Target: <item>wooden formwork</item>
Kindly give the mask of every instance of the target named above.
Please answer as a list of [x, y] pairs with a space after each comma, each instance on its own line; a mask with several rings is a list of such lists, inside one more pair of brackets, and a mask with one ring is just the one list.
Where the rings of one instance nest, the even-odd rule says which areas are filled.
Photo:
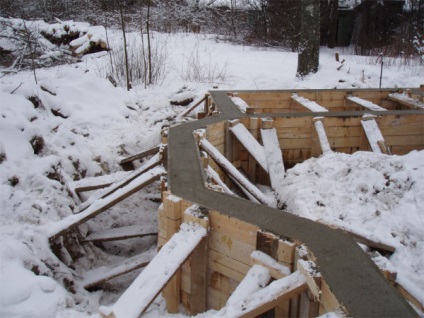
[[[385, 90], [301, 90], [279, 91], [241, 91], [236, 93], [238, 97], [242, 98], [248, 105], [254, 109], [255, 113], [284, 113], [307, 112], [307, 110], [293, 100], [291, 95], [296, 94], [302, 97], [315, 101], [332, 112], [351, 111], [359, 111], [364, 110], [364, 108], [348, 100], [347, 97], [352, 96], [358, 97], [372, 102], [388, 110], [407, 110], [415, 107], [406, 103], [402, 103], [394, 99], [391, 99], [390, 95], [396, 93], [401, 93], [403, 90], [393, 89]], [[232, 91], [230, 94], [234, 94]]]
[[[177, 232], [181, 222], [195, 222], [208, 229], [208, 234], [206, 238], [196, 249], [168, 283], [162, 293], [167, 303], [167, 312], [178, 312], [180, 303], [184, 305], [186, 311], [191, 314], [197, 314], [210, 309], [219, 310], [225, 306], [229, 298], [254, 264], [268, 266], [252, 257], [253, 251], [259, 251], [269, 256], [278, 263], [284, 265], [293, 272], [297, 270], [297, 263], [299, 259], [310, 260], [314, 259], [313, 255], [297, 242], [293, 242], [285, 238], [280, 238], [271, 233], [263, 231], [256, 226], [225, 215], [217, 211], [202, 209], [196, 216], [186, 211], [194, 208], [191, 203], [175, 196], [168, 191], [164, 192], [164, 200], [159, 212], [159, 249]], [[340, 305], [329, 287], [324, 280], [320, 279], [315, 289], [319, 299], [313, 295], [315, 283], [311, 281], [308, 289], [289, 300], [285, 300], [275, 306], [270, 313], [277, 317], [290, 316], [316, 316], [339, 309]], [[284, 276], [277, 271], [268, 267], [274, 280]]]
[[[237, 169], [242, 171], [252, 183], [271, 184], [268, 172], [258, 163], [257, 158], [237, 137], [233, 129], [237, 125], [243, 124], [245, 132], [262, 144], [260, 129], [274, 129], [280, 146], [285, 169], [305, 160], [333, 151], [351, 154], [357, 151], [376, 151], [380, 153], [403, 155], [412, 150], [424, 150], [424, 112], [394, 95], [398, 90], [344, 91], [304, 91], [242, 92], [228, 92], [228, 96], [241, 97], [251, 108], [247, 109], [248, 116], [224, 119], [204, 126], [204, 131], [192, 133], [202, 135], [196, 139], [204, 138]], [[258, 260], [251, 256], [258, 251], [269, 256], [273, 262], [289, 268], [291, 272], [302, 271], [302, 261], [315, 262], [314, 254], [299, 242], [264, 231], [257, 226], [212, 209], [200, 208], [183, 198], [177, 197], [167, 190], [163, 194], [163, 203], [159, 211], [159, 249], [178, 231], [180, 223], [192, 221], [208, 229], [207, 236], [175, 274], [163, 291], [169, 312], [178, 312], [178, 306], [182, 303], [189, 314], [197, 314], [210, 309], [219, 310], [228, 305], [228, 300]], [[307, 287], [299, 293], [294, 293], [279, 302], [274, 302], [253, 312], [259, 314], [263, 308], [270, 309], [266, 316], [285, 317], [315, 317], [336, 310], [344, 310], [331, 290], [331, 286], [319, 275], [315, 276], [304, 271]], [[237, 183], [219, 163], [207, 158], [210, 153], [199, 147], [203, 162], [203, 168], [212, 167], [227, 184]], [[293, 98], [294, 93], [325, 108], [328, 112], [315, 113]], [[205, 103], [205, 116], [218, 112], [220, 107], [209, 94]], [[367, 129], [370, 120], [379, 132], [377, 140], [372, 140]], [[273, 280], [281, 279], [281, 275], [275, 267], [259, 262], [270, 271]], [[323, 144], [324, 140], [328, 142], [327, 148]], [[196, 213], [186, 212], [195, 209]]]

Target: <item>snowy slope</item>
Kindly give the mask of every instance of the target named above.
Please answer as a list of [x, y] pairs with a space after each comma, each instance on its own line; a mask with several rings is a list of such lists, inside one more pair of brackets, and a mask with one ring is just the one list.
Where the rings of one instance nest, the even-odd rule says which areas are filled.
[[[89, 269], [111, 263], [150, 247], [155, 241], [136, 241], [139, 251], [121, 243], [105, 244], [107, 250], [118, 255], [95, 251], [92, 258], [74, 262], [74, 270], [59, 262], [50, 250], [44, 228], [72, 214], [82, 202], [70, 189], [75, 180], [120, 171], [119, 161], [126, 156], [159, 145], [161, 126], [172, 122], [185, 108], [170, 105], [170, 100], [179, 91], [190, 91], [197, 101], [214, 86], [224, 89], [344, 88], [359, 87], [378, 87], [380, 68], [368, 59], [341, 54], [346, 59], [345, 66], [338, 72], [333, 50], [322, 49], [320, 71], [302, 82], [295, 78], [297, 54], [221, 43], [214, 36], [178, 34], [170, 35], [155, 34], [155, 38], [165, 44], [169, 53], [166, 75], [162, 83], [148, 87], [136, 86], [129, 92], [119, 87], [115, 88], [105, 77], [104, 69], [108, 62], [108, 54], [100, 53], [85, 57], [81, 63], [37, 70], [38, 85], [29, 71], [12, 74], [0, 73], [0, 240], [0, 317], [74, 317], [97, 316], [97, 306], [113, 303], [131, 281], [131, 276], [114, 282], [119, 290], [88, 293], [78, 284], [78, 278]], [[390, 157], [362, 152], [351, 156], [331, 153], [319, 159], [312, 159], [287, 171], [285, 202], [291, 212], [360, 232], [365, 231], [395, 245], [397, 249], [391, 260], [398, 271], [424, 292], [424, 256], [423, 217], [424, 179], [423, 152], [415, 152], [403, 157]], [[141, 220], [155, 227], [158, 204], [148, 200], [157, 189], [151, 186], [89, 222], [84, 229], [90, 233], [109, 228], [136, 224]], [[423, 66], [391, 66], [384, 71], [383, 87], [422, 85]], [[201, 65], [226, 69], [226, 77], [202, 83], [182, 80], [192, 51], [199, 51]], [[112, 47], [122, 45], [120, 32], [111, 30], [109, 35]], [[64, 281], [75, 278], [75, 294], [66, 291]], [[163, 303], [159, 301], [149, 314], [154, 317], [163, 312]], [[129, 33], [129, 43], [140, 39], [139, 33]], [[35, 108], [28, 97], [39, 99], [42, 104]], [[299, 200], [302, 193], [310, 200]], [[36, 154], [31, 144], [38, 143]], [[54, 94], [43, 91], [42, 86]], [[325, 203], [325, 208], [315, 203]]]

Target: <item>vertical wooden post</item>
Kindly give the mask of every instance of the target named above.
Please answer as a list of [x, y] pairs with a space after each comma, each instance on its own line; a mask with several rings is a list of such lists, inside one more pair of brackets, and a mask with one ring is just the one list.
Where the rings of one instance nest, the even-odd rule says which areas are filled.
[[[189, 310], [192, 315], [194, 315], [205, 312], [208, 308], [208, 281], [209, 273], [208, 269], [209, 255], [209, 238], [206, 236], [198, 245], [191, 255], [189, 260], [190, 268], [190, 302]], [[202, 209], [193, 209], [194, 206], [183, 213], [183, 218], [184, 222], [194, 222], [207, 229], [209, 229], [209, 218], [206, 211]]]
[[[172, 235], [179, 231], [179, 228], [181, 224], [182, 216], [181, 205], [183, 200], [182, 199], [167, 192], [164, 196], [163, 208], [163, 212], [165, 219], [165, 239], [168, 240], [172, 237]], [[167, 307], [167, 311], [170, 313], [178, 313], [179, 311], [180, 298], [181, 280], [181, 269], [179, 269], [170, 280], [166, 286], [163, 290], [162, 294], [166, 301]]]
[[313, 118], [312, 123], [312, 128], [311, 126], [312, 132], [312, 136], [311, 155], [313, 157], [318, 157], [322, 154], [322, 150], [320, 145], [320, 141], [314, 124], [316, 120], [322, 121], [322, 118]]
[[[256, 183], [257, 181], [256, 175], [257, 171], [257, 163], [253, 156], [249, 153], [248, 160], [248, 169], [247, 173], [248, 177], [252, 183]], [[258, 138], [259, 132], [258, 128], [259, 123], [259, 119], [257, 118], [251, 117], [249, 121], [249, 130], [253, 137], [257, 140]]]
[[205, 312], [207, 310], [208, 292], [208, 261], [209, 241], [206, 236], [197, 247], [193, 253], [191, 257], [191, 273], [190, 296], [191, 294], [190, 303], [190, 312], [194, 315]]
[[[231, 121], [225, 121], [224, 126], [224, 155], [232, 164], [233, 162], [233, 153], [234, 137], [231, 133], [230, 129], [231, 125]], [[231, 188], [232, 183], [230, 179], [229, 179], [227, 175], [224, 176], [224, 181], [227, 186]]]

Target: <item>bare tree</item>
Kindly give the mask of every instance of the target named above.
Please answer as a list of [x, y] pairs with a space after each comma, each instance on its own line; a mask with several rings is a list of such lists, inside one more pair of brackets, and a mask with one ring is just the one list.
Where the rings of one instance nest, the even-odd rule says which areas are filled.
[[127, 90], [129, 91], [131, 87], [129, 77], [128, 57], [127, 46], [126, 36], [125, 29], [125, 24], [123, 11], [121, 2], [119, 2], [119, 7], [121, 23], [122, 31], [123, 35], [124, 47], [124, 56], [125, 62], [126, 78], [126, 82]]

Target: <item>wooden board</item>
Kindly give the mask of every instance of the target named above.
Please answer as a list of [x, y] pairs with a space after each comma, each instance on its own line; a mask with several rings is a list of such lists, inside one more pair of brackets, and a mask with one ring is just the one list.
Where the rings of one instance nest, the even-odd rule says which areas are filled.
[[122, 240], [133, 238], [139, 238], [147, 236], [158, 236], [158, 231], [153, 231], [148, 228], [141, 225], [133, 225], [124, 227], [108, 229], [98, 232], [92, 233], [85, 238], [84, 242], [102, 242]]
[[148, 265], [155, 255], [155, 250], [150, 250], [134, 257], [127, 259], [120, 264], [116, 264], [111, 266], [104, 266], [85, 272], [82, 281], [84, 288], [89, 289], [93, 287], [97, 286], [110, 280], [136, 270], [144, 267]]

